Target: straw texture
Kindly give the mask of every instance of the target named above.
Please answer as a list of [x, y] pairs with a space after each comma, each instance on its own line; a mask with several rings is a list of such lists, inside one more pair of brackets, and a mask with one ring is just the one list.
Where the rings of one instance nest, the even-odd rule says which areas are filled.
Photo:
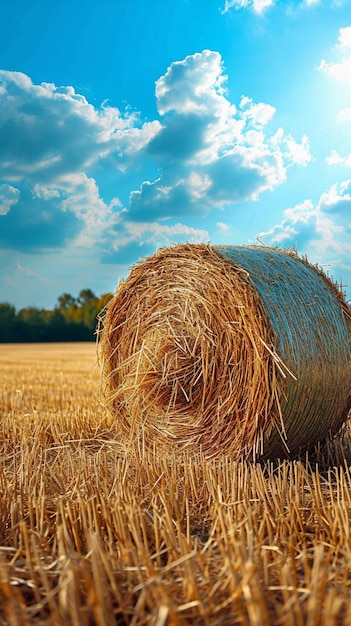
[[323, 273], [294, 254], [259, 246], [220, 246], [182, 244], [165, 248], [134, 266], [126, 280], [121, 282], [114, 297], [101, 317], [100, 350], [104, 375], [106, 399], [118, 427], [121, 439], [128, 447], [143, 450], [151, 448], [165, 452], [187, 450], [191, 455], [202, 451], [208, 458], [227, 453], [234, 458], [255, 459], [265, 457], [292, 456], [338, 430], [347, 417], [350, 407], [351, 357], [351, 333], [350, 310], [342, 295]]

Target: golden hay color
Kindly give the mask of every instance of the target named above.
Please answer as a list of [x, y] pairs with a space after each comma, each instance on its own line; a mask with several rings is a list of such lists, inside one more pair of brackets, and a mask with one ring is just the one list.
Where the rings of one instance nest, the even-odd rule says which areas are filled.
[[348, 306], [333, 284], [318, 270], [293, 254], [259, 246], [220, 246], [182, 244], [165, 248], [134, 266], [128, 278], [120, 284], [101, 320], [100, 351], [105, 381], [106, 398], [120, 431], [121, 440], [130, 447], [137, 446], [139, 450], [186, 451], [191, 455], [200, 451], [209, 458], [225, 453], [234, 458], [253, 459], [295, 454], [338, 430], [347, 417], [350, 408], [351, 330]]
[[138, 457], [127, 453], [115, 436], [115, 429], [98, 398], [101, 372], [94, 366], [96, 351], [93, 343], [0, 344], [0, 626], [351, 626], [351, 446], [350, 431], [316, 450], [314, 459], [252, 463], [223, 456], [208, 460], [199, 455], [164, 455], [157, 450]]

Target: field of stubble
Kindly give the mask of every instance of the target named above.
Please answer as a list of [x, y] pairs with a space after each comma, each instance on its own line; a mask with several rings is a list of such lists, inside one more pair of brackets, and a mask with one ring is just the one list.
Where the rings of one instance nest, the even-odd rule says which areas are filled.
[[44, 344], [40, 345], [0, 345], [0, 625], [143, 626], [190, 625], [349, 626], [351, 622], [351, 475], [345, 445], [339, 442], [317, 452], [317, 464], [306, 460], [252, 465], [223, 458], [217, 460], [164, 458], [152, 454], [139, 459], [128, 457], [119, 443], [116, 426], [110, 423], [99, 399], [100, 374], [96, 364], [95, 344]]

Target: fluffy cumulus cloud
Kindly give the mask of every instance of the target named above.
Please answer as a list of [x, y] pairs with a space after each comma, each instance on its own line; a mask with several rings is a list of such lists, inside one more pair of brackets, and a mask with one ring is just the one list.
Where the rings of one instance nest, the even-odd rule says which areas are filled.
[[338, 42], [336, 48], [336, 55], [339, 60], [328, 62], [324, 59], [320, 62], [319, 69], [322, 71], [327, 73], [330, 77], [346, 83], [351, 87], [351, 26], [347, 26], [339, 29], [339, 33]]
[[248, 97], [242, 97], [237, 106], [230, 101], [225, 90], [226, 77], [224, 73], [220, 54], [214, 51], [204, 50], [172, 64], [156, 84], [156, 98], [162, 125], [146, 148], [146, 153], [157, 161], [161, 175], [156, 180], [143, 182], [139, 190], [133, 191], [130, 196], [129, 215], [134, 220], [145, 220], [148, 215], [158, 219], [209, 213], [212, 208], [221, 208], [248, 199], [256, 199], [265, 189], [270, 189], [285, 180], [287, 166], [292, 164], [305, 165], [312, 159], [307, 136], [299, 142], [279, 128], [270, 133], [267, 129], [275, 113], [274, 107], [264, 103], [255, 103]]
[[111, 200], [108, 205], [101, 199], [95, 178], [89, 173], [94, 168], [114, 167], [123, 171], [143, 149], [158, 128], [158, 122], [142, 124], [135, 113], [128, 111], [123, 114], [117, 109], [104, 105], [97, 109], [71, 87], [60, 88], [50, 83], [34, 84], [28, 76], [18, 72], [0, 71], [0, 213], [1, 217], [0, 240], [2, 246], [18, 248], [21, 244], [39, 249], [62, 246], [82, 232], [104, 219], [110, 210]]
[[259, 239], [270, 245], [276, 245], [284, 247], [294, 246], [300, 253], [309, 253], [309, 257], [317, 262], [330, 264], [331, 271], [336, 268], [342, 272], [343, 267], [347, 268], [341, 260], [350, 258], [351, 250], [351, 180], [346, 180], [339, 184], [335, 184], [322, 194], [317, 203], [307, 200], [285, 211], [283, 220], [266, 232], [257, 234]]
[[351, 167], [351, 153], [348, 155], [344, 157], [339, 154], [336, 150], [332, 150], [329, 156], [327, 157], [326, 158], [326, 162], [330, 165], [343, 165], [349, 167]]
[[[273, 188], [285, 180], [289, 165], [306, 166], [311, 159], [308, 137], [296, 139], [273, 125], [275, 110], [270, 104], [252, 101], [247, 95], [234, 104], [226, 91], [226, 78], [220, 53], [205, 50], [173, 63], [156, 83], [156, 97], [159, 119], [149, 122], [142, 121], [140, 115], [127, 109], [122, 114], [118, 109], [104, 104], [97, 108], [71, 87], [58, 87], [51, 83], [34, 84], [28, 76], [17, 72], [0, 71], [0, 244], [5, 248], [34, 250], [38, 251], [64, 247], [71, 242], [82, 247], [95, 246], [104, 261], [119, 262], [134, 250], [145, 255], [165, 240], [208, 240], [207, 230], [193, 230], [186, 223], [188, 219], [227, 207], [232, 211], [239, 201], [257, 199], [262, 192]], [[122, 182], [127, 191], [123, 202], [111, 192]], [[151, 164], [148, 171], [158, 171], [158, 177], [147, 179], [141, 177], [145, 163]], [[106, 178], [111, 182], [108, 197], [104, 185]], [[135, 186], [135, 171], [140, 178]]]
[[1, 177], [14, 181], [19, 181], [25, 178], [46, 183], [73, 171], [80, 171], [107, 157], [115, 160], [116, 166], [125, 167], [129, 154], [134, 154], [140, 151], [155, 131], [158, 122], [138, 126], [137, 114], [127, 111], [123, 116], [118, 109], [104, 105], [97, 109], [71, 87], [60, 88], [50, 83], [34, 84], [28, 76], [18, 72], [0, 71], [0, 140], [2, 148], [0, 165]]

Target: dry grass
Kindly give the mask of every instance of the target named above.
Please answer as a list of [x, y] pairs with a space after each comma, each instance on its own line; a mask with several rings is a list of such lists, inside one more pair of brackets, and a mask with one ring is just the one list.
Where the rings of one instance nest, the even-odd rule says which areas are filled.
[[92, 626], [128, 625], [172, 626], [190, 624], [209, 626], [235, 625], [266, 626], [348, 626], [351, 622], [351, 479], [346, 442], [330, 442], [326, 448], [317, 450], [315, 461], [340, 463], [329, 468], [303, 461], [256, 465], [224, 457], [214, 460], [148, 453], [136, 458], [121, 448], [98, 400], [99, 372], [94, 366], [95, 346], [89, 344], [0, 346], [0, 455], [0, 624], [8, 626], [53, 625]]

